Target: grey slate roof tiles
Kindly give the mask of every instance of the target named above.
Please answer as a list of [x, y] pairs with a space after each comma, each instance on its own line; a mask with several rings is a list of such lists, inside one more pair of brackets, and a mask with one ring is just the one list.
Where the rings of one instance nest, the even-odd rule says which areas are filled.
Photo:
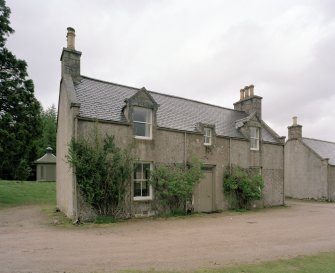
[[325, 159], [325, 158], [329, 158], [329, 164], [334, 165], [335, 165], [335, 143], [331, 142], [314, 139], [306, 138], [302, 138], [303, 143], [306, 145], [315, 152], [322, 158]]
[[40, 158], [35, 161], [35, 163], [52, 163], [56, 164], [56, 156], [52, 154], [46, 154], [44, 155]]
[[[247, 117], [247, 113], [200, 102], [150, 91], [148, 91], [153, 98], [159, 105], [157, 113], [157, 123], [159, 127], [195, 132], [196, 123], [214, 124], [217, 135], [232, 137], [243, 138], [242, 134], [235, 128], [235, 121]], [[82, 75], [80, 82], [74, 85], [77, 99], [81, 105], [80, 110], [80, 116], [82, 117], [121, 122], [125, 122], [126, 120], [122, 113], [122, 109], [125, 105], [125, 100], [137, 93], [140, 89], [135, 88], [102, 81], [89, 78]], [[262, 134], [262, 140], [275, 143], [279, 142], [263, 127]]]

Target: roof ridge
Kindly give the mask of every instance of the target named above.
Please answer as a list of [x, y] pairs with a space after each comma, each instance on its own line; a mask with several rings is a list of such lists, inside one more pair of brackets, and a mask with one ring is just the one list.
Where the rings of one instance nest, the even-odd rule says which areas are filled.
[[[167, 94], [149, 90], [146, 90], [150, 93], [152, 93], [164, 96], [169, 97], [180, 99], [197, 103], [210, 106], [216, 107], [222, 109], [238, 112], [242, 113], [246, 113], [243, 111], [237, 110], [221, 106], [213, 104], [203, 102], [186, 98], [181, 97], [173, 95]], [[90, 77], [82, 75], [79, 75], [82, 77], [87, 79], [96, 81], [108, 84], [111, 84], [116, 85], [122, 87], [130, 88], [136, 90], [141, 90], [141, 88], [132, 87], [130, 86], [116, 83], [103, 80], [97, 79]]]
[[303, 137], [302, 139], [305, 139], [318, 141], [328, 143], [335, 144], [335, 142], [327, 141], [328, 140], [323, 140], [312, 138]]

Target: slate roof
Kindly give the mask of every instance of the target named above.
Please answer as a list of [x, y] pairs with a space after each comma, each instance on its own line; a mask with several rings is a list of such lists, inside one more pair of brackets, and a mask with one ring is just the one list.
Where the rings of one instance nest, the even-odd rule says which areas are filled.
[[[244, 138], [242, 134], [235, 128], [235, 121], [249, 116], [244, 112], [226, 108], [208, 104], [196, 101], [150, 91], [148, 91], [153, 98], [159, 105], [157, 113], [157, 125], [160, 127], [194, 132], [197, 123], [214, 124], [217, 135], [240, 138]], [[125, 105], [125, 100], [137, 93], [140, 89], [117, 84], [93, 79], [82, 75], [80, 81], [75, 84], [75, 91], [77, 100], [80, 104], [80, 111], [79, 116], [87, 118], [92, 118], [109, 121], [126, 122], [126, 120], [122, 113], [122, 109]], [[270, 132], [263, 128], [262, 133], [262, 140], [270, 142], [279, 143]]]
[[41, 158], [40, 158], [33, 162], [39, 164], [41, 163], [44, 164], [56, 164], [56, 156], [53, 154], [52, 153], [53, 149], [51, 147], [47, 147], [46, 150], [45, 156], [44, 154]]
[[52, 163], [56, 164], [56, 157], [55, 155], [46, 153], [45, 155], [44, 155], [40, 158], [35, 161], [35, 163], [40, 164], [46, 163], [47, 164], [54, 164]]
[[306, 145], [315, 152], [322, 158], [325, 159], [325, 158], [329, 158], [329, 164], [334, 165], [335, 165], [335, 143], [331, 142], [314, 139], [306, 138], [302, 138], [303, 143]]

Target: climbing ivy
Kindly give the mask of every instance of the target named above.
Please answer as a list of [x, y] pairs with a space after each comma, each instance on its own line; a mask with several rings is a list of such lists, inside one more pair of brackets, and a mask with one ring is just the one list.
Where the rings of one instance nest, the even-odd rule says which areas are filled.
[[78, 140], [72, 139], [69, 149], [68, 161], [73, 168], [76, 176], [76, 180], [81, 194], [86, 202], [95, 210], [98, 215], [111, 215], [119, 218], [124, 211], [125, 198], [126, 192], [130, 187], [131, 176], [133, 159], [131, 153], [127, 150], [120, 149], [115, 145], [113, 136], [107, 135], [102, 141], [97, 134], [91, 140], [82, 138]]
[[180, 212], [181, 210], [185, 212], [187, 203], [191, 203], [194, 187], [200, 180], [203, 176], [201, 169], [202, 163], [195, 159], [186, 166], [174, 164], [156, 164], [151, 174], [150, 182], [154, 189], [155, 195], [155, 199], [158, 203], [157, 211], [164, 211], [168, 210], [172, 213]]
[[244, 169], [237, 166], [233, 166], [230, 170], [226, 170], [224, 174], [223, 183], [223, 188], [225, 196], [230, 200], [230, 206], [234, 208], [239, 208], [247, 209], [252, 201], [256, 200], [260, 200], [262, 197], [262, 190], [264, 187], [264, 182], [262, 177], [260, 173], [254, 174], [255, 170], [249, 169]]

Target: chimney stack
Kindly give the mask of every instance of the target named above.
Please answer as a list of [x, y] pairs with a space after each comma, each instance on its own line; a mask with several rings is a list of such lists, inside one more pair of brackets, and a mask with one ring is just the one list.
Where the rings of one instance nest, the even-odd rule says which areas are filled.
[[261, 102], [263, 97], [257, 96], [254, 93], [254, 85], [249, 85], [240, 90], [240, 99], [238, 102], [234, 103], [234, 109], [237, 110], [246, 112], [248, 114], [252, 114], [250, 113], [256, 112], [258, 117], [261, 119], [262, 109]]
[[293, 124], [292, 125], [288, 127], [288, 140], [295, 139], [301, 139], [302, 137], [302, 126], [297, 123], [297, 117], [295, 116], [291, 119], [293, 120]]
[[70, 27], [68, 27], [67, 30], [68, 31], [67, 34], [67, 48], [70, 49], [75, 50], [75, 32], [74, 28]]
[[68, 26], [67, 31], [67, 47], [63, 49], [61, 57], [62, 69], [62, 77], [67, 76], [71, 76], [73, 82], [78, 82], [80, 79], [80, 64], [81, 52], [75, 50], [75, 32], [74, 28]]

